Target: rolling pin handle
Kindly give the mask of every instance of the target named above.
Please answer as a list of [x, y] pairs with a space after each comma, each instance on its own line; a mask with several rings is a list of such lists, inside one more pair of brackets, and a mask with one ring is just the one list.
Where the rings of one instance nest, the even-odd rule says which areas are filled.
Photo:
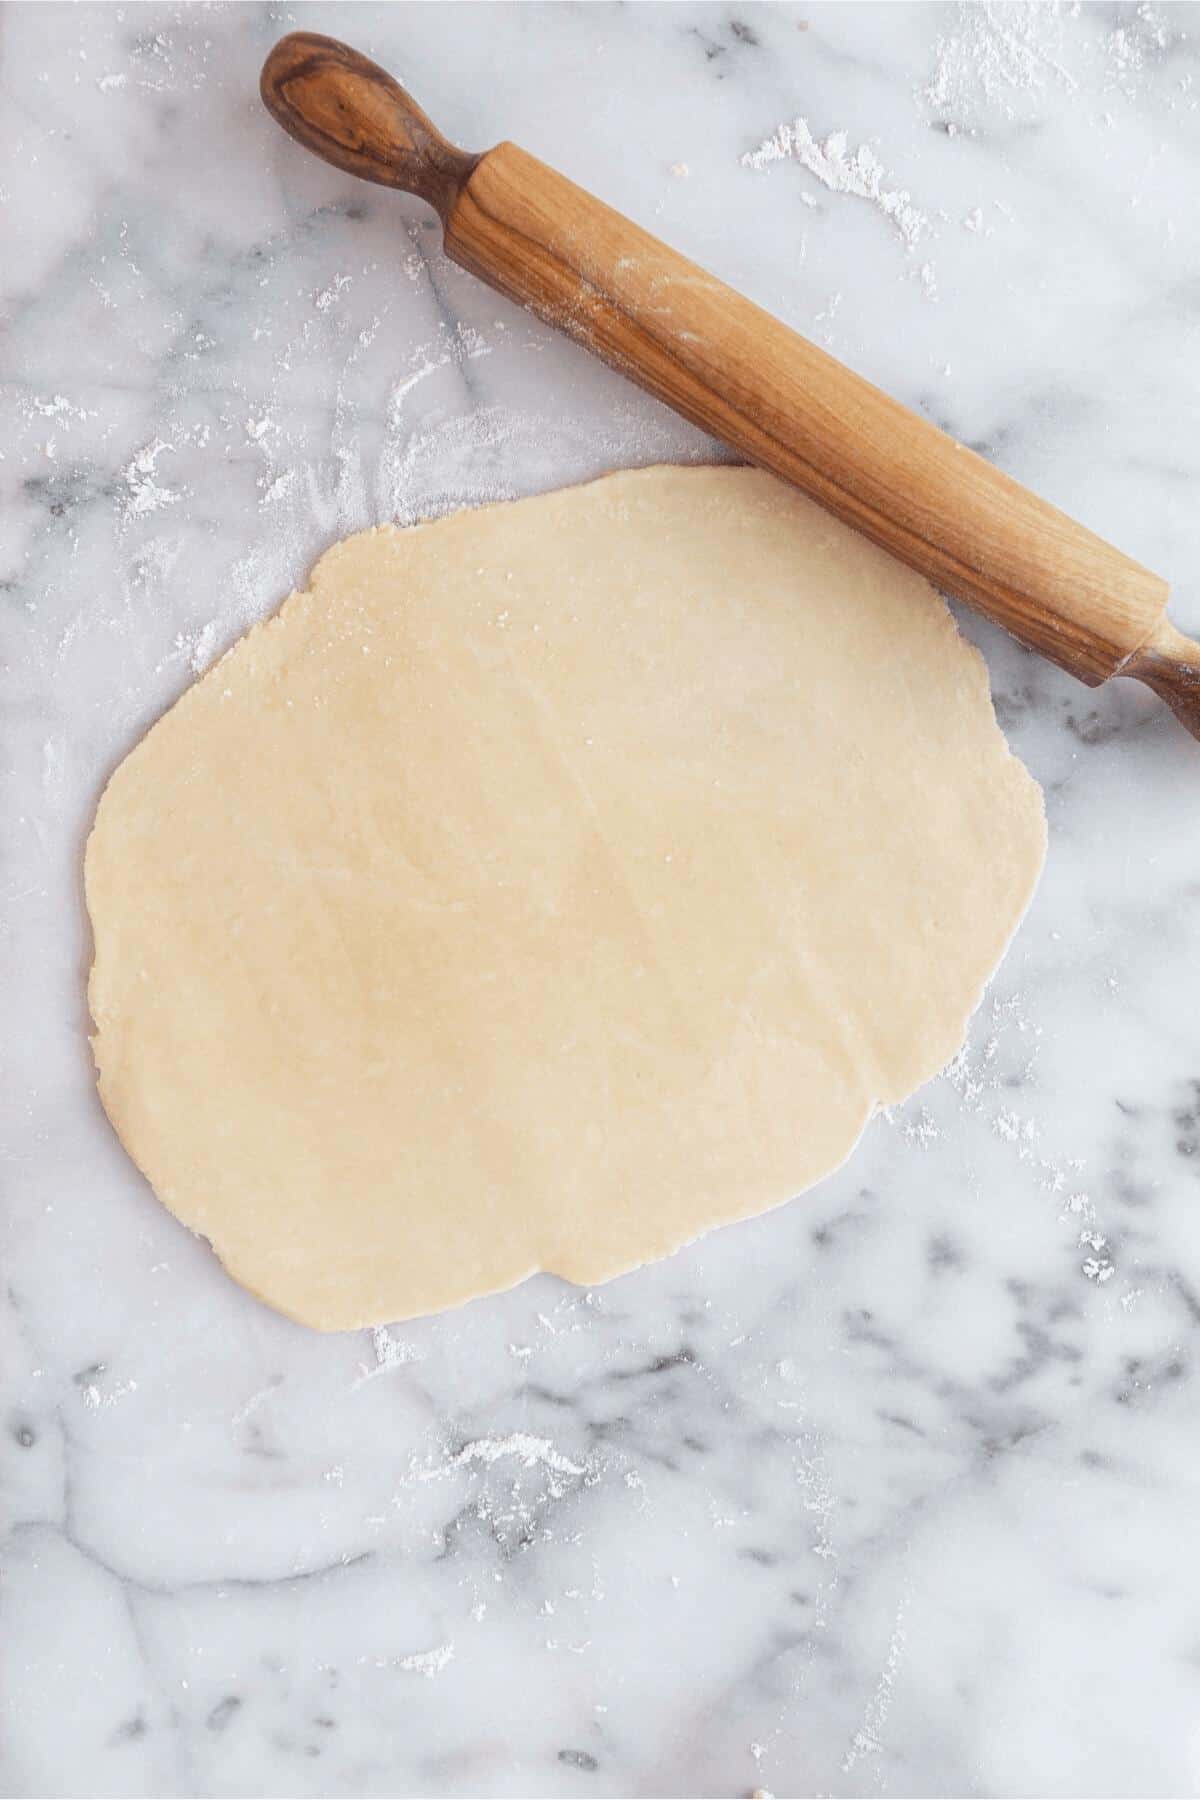
[[479, 158], [449, 143], [394, 78], [374, 62], [339, 41], [317, 33], [295, 32], [283, 37], [269, 53], [260, 76], [260, 92], [267, 110], [293, 138], [338, 169], [373, 182], [414, 193], [432, 205], [445, 221]]
[[1138, 679], [1148, 686], [1168, 705], [1182, 725], [1196, 738], [1200, 740], [1200, 644], [1180, 632], [1165, 614], [1146, 640], [1119, 670], [1120, 674]]

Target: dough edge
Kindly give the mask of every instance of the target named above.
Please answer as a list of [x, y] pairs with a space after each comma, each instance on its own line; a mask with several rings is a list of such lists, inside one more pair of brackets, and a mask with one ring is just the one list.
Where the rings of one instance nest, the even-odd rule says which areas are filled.
[[[470, 506], [402, 525], [386, 520], [329, 545], [314, 561], [305, 584], [292, 589], [273, 611], [247, 629], [167, 707], [116, 764], [101, 791], [85, 847], [83, 866], [85, 903], [91, 929], [93, 952], [86, 995], [94, 1028], [89, 1035], [101, 1101], [114, 1133], [161, 1205], [211, 1248], [226, 1274], [273, 1312], [323, 1333], [357, 1331], [381, 1323], [378, 1305], [331, 1303], [322, 1316], [265, 1290], [261, 1274], [161, 1195], [132, 1142], [134, 1133], [124, 1122], [119, 1088], [106, 1081], [100, 1054], [102, 1030], [96, 1022], [96, 1000], [108, 975], [92, 887], [93, 847], [106, 811], [167, 720], [184, 717], [206, 684], [215, 681], [224, 664], [281, 627], [297, 607], [313, 603], [351, 545], [369, 537], [406, 538], [415, 533], [456, 533], [479, 517], [522, 507], [551, 506], [565, 494], [637, 481], [643, 477], [741, 474], [793, 494], [793, 490], [751, 465], [735, 463], [660, 463], [610, 471], [585, 481], [531, 495]], [[846, 535], [907, 582], [915, 582], [936, 600], [946, 627], [964, 651], [963, 668], [983, 696], [990, 728], [989, 761], [997, 756], [1007, 779], [1017, 779], [1035, 809], [1028, 820], [1039, 832], [1025, 889], [1000, 948], [975, 987], [952, 1049], [905, 1086], [903, 1095], [873, 1095], [843, 1153], [811, 1178], [767, 1201], [755, 1197], [656, 1248], [593, 1269], [567, 1255], [515, 1264], [488, 1286], [465, 1295], [453, 1278], [419, 1310], [391, 1315], [391, 1321], [433, 1316], [510, 1290], [536, 1274], [545, 1273], [580, 1287], [599, 1286], [673, 1254], [716, 1232], [773, 1212], [838, 1173], [856, 1153], [868, 1126], [881, 1108], [910, 1097], [952, 1064], [966, 1040], [970, 1024], [1028, 912], [1044, 869], [1047, 844], [1046, 815], [1041, 787], [1010, 746], [996, 718], [986, 661], [980, 649], [962, 634], [943, 594], [864, 536], [822, 510], [832, 532]], [[377, 1260], [377, 1251], [364, 1246], [363, 1261]]]

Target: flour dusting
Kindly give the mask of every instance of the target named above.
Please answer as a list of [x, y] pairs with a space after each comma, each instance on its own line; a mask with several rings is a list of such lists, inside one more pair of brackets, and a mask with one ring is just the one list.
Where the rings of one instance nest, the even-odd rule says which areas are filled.
[[557, 1451], [549, 1439], [516, 1431], [503, 1438], [485, 1437], [466, 1444], [449, 1462], [451, 1469], [475, 1462], [490, 1465], [505, 1458], [516, 1458], [525, 1469], [540, 1465], [559, 1473], [574, 1475], [586, 1474], [584, 1466], [572, 1462]]
[[343, 292], [351, 285], [352, 279], [349, 275], [341, 273], [335, 275], [331, 283], [317, 292], [314, 298], [314, 305], [319, 312], [327, 312], [340, 298]]
[[[1078, 1265], [1084, 1277], [1100, 1287], [1110, 1282], [1119, 1271], [1108, 1237], [1098, 1228], [1094, 1199], [1079, 1183], [1085, 1164], [1080, 1158], [1048, 1155], [1037, 1119], [1022, 1115], [1004, 1098], [1015, 1085], [1018, 1089], [1030, 1086], [1035, 1077], [1041, 1028], [1030, 1023], [1021, 995], [992, 998], [990, 1010], [992, 1031], [974, 1059], [965, 1043], [943, 1074], [965, 1110], [983, 1118], [995, 1136], [1030, 1173], [1037, 1187], [1059, 1203], [1058, 1222], [1069, 1229], [1074, 1244], [1087, 1253]], [[905, 1127], [905, 1136], [920, 1143], [919, 1131]], [[1014, 1048], [1023, 1066], [1012, 1068]], [[1024, 1040], [1030, 1049], [1018, 1048]]]
[[71, 420], [84, 421], [97, 416], [96, 411], [87, 409], [74, 403], [58, 392], [47, 400], [35, 395], [19, 403], [26, 418], [48, 418], [58, 420], [64, 429], [69, 429]]
[[[1152, 65], [1169, 51], [1173, 37], [1168, 13], [1146, 1], [1114, 8], [1112, 26], [1101, 32], [1089, 31], [1078, 0], [1064, 6], [1059, 0], [964, 0], [957, 8], [954, 28], [936, 40], [933, 72], [918, 97], [944, 120], [951, 135], [958, 129], [973, 130], [980, 112], [1010, 120], [1020, 113], [1023, 98], [1055, 93], [1062, 98], [1084, 93], [1085, 84], [1103, 92], [1135, 97]], [[1168, 110], [1174, 110], [1175, 99], [1167, 99]]]
[[835, 131], [822, 140], [816, 139], [803, 116], [784, 124], [741, 159], [742, 165], [760, 171], [777, 162], [797, 161], [832, 192], [851, 195], [872, 203], [899, 232], [909, 250], [913, 249], [930, 228], [928, 217], [914, 205], [908, 190], [889, 185], [891, 178], [873, 150], [866, 143], [851, 152], [846, 131]]
[[866, 1709], [862, 1725], [856, 1732], [841, 1765], [843, 1773], [850, 1773], [863, 1756], [879, 1754], [883, 1746], [882, 1733], [895, 1696], [895, 1688], [907, 1639], [905, 1620], [912, 1597], [912, 1589], [906, 1584], [897, 1609], [892, 1633], [875, 1691]]
[[201, 675], [213, 661], [217, 646], [219, 628], [216, 620], [210, 620], [200, 630], [188, 648], [188, 663], [194, 674]]
[[111, 1407], [138, 1390], [138, 1382], [131, 1378], [106, 1391], [95, 1381], [89, 1381], [81, 1386], [82, 1397], [85, 1405], [93, 1410]]
[[180, 496], [178, 491], [162, 484], [157, 477], [157, 464], [160, 457], [173, 451], [173, 446], [156, 437], [138, 451], [122, 472], [127, 492], [121, 507], [121, 515], [127, 521], [155, 513], [177, 502]]
[[1064, 46], [1062, 7], [1044, 0], [974, 0], [958, 7], [956, 28], [936, 41], [934, 70], [922, 96], [934, 110], [954, 109], [966, 115], [980, 100], [1012, 117], [1014, 94], [1040, 91], [1050, 84], [1071, 92], [1079, 85], [1063, 62]]
[[453, 1659], [455, 1652], [453, 1643], [447, 1643], [424, 1652], [414, 1653], [394, 1660], [392, 1666], [403, 1671], [417, 1673], [430, 1679], [442, 1672]]
[[364, 1368], [352, 1388], [357, 1389], [378, 1377], [400, 1368], [423, 1360], [423, 1354], [415, 1345], [398, 1338], [385, 1326], [372, 1327], [372, 1341], [376, 1362], [373, 1368]]

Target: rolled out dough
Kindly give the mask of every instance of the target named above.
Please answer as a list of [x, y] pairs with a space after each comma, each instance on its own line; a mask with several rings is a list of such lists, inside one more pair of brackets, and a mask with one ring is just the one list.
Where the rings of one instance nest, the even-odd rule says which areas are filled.
[[427, 1313], [508, 1286], [540, 1268], [594, 1284], [790, 1197], [842, 1163], [875, 1106], [898, 1101], [947, 1062], [1033, 890], [1045, 851], [1041, 794], [996, 727], [983, 663], [927, 583], [770, 477], [743, 468], [655, 468], [403, 530], [383, 526], [335, 545], [274, 619], [254, 629], [156, 724], [109, 781], [86, 852], [86, 886], [96, 945], [90, 992], [101, 1097], [120, 1137], [167, 1207], [211, 1242], [233, 1277], [286, 1315], [327, 1330]]

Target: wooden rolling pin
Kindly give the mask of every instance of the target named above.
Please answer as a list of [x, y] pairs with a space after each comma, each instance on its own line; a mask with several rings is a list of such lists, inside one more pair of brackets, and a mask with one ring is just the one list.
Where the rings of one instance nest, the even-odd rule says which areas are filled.
[[261, 75], [261, 98], [278, 122], [303, 145], [346, 172], [423, 197], [443, 219], [446, 254], [501, 292], [563, 330], [679, 413], [802, 490], [892, 553], [1091, 686], [1118, 674], [1137, 677], [1156, 691], [1194, 736], [1200, 737], [1200, 646], [1180, 633], [1166, 616], [1167, 583], [837, 362], [760, 308], [510, 142], [476, 155], [449, 144], [388, 72], [337, 40], [301, 31], [284, 37], [268, 55]]

